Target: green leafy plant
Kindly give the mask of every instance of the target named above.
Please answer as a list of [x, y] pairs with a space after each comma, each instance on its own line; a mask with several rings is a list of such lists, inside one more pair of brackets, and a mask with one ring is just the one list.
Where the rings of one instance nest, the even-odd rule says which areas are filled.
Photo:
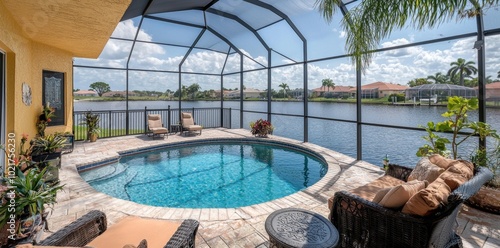
[[31, 143], [31, 155], [39, 155], [49, 153], [53, 153], [58, 151], [63, 148], [66, 142], [66, 138], [64, 136], [56, 134], [51, 134], [49, 135], [43, 136], [39, 136], [32, 140]]
[[[56, 201], [56, 195], [58, 191], [62, 189], [64, 185], [50, 185], [45, 183], [44, 178], [47, 169], [39, 170], [36, 168], [31, 169], [25, 174], [21, 171], [19, 167], [16, 167], [16, 178], [4, 178], [5, 185], [2, 186], [8, 190], [2, 195], [2, 199], [0, 207], [0, 227], [7, 223], [7, 221], [13, 218], [17, 220], [39, 214], [43, 214], [46, 208], [52, 206]], [[13, 202], [16, 204], [11, 204]]]
[[487, 185], [496, 188], [500, 188], [500, 139], [497, 138], [494, 145], [492, 149], [486, 150], [488, 149], [478, 149], [473, 152], [470, 156], [471, 161], [478, 166], [486, 167], [492, 171], [494, 175], [493, 179], [488, 182]]
[[92, 111], [88, 111], [84, 113], [85, 118], [85, 122], [87, 126], [87, 139], [89, 140], [91, 135], [94, 134], [100, 134], [99, 121], [100, 118], [98, 114], [92, 113]]
[[52, 120], [51, 119], [55, 117], [55, 109], [50, 107], [50, 103], [48, 101], [47, 103], [44, 107], [43, 105], [42, 111], [38, 118], [36, 125], [38, 135], [43, 137], [44, 135], [45, 137], [45, 130], [46, 128]]
[[[490, 125], [486, 123], [469, 121], [467, 113], [470, 110], [474, 110], [478, 108], [478, 101], [476, 98], [468, 99], [461, 97], [456, 96], [448, 98], [447, 111], [441, 115], [446, 118], [446, 120], [438, 123], [430, 122], [424, 127], [427, 132], [427, 136], [423, 136], [423, 139], [430, 143], [419, 148], [416, 155], [420, 157], [427, 156], [431, 154], [440, 154], [444, 156], [450, 156], [454, 159], [457, 159], [459, 152], [459, 147], [464, 141], [473, 136], [479, 136], [482, 141], [487, 137], [499, 137], [495, 130], [491, 129]], [[452, 137], [451, 142], [448, 138], [440, 136], [438, 133], [444, 133], [446, 132], [451, 133]], [[467, 134], [462, 134], [464, 129], [471, 131]], [[447, 146], [449, 143], [451, 147], [451, 152]]]

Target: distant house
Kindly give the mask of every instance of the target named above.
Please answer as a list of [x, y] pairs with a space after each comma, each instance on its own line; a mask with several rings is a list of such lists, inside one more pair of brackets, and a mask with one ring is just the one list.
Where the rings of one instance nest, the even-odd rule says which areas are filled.
[[251, 88], [247, 88], [243, 90], [244, 99], [245, 98], [261, 98], [261, 93], [263, 93], [263, 91], [256, 89]]
[[[243, 98], [261, 98], [261, 93], [263, 93], [265, 92], [257, 89], [249, 88], [248, 88], [243, 90]], [[235, 90], [231, 91], [224, 91], [224, 97], [227, 98], [231, 98], [233, 99], [240, 98], [240, 90]]]
[[313, 96], [316, 97], [323, 97], [326, 92], [331, 92], [335, 89], [331, 87], [321, 86], [321, 87], [313, 89]]
[[488, 101], [500, 101], [500, 82], [493, 82], [495, 83], [487, 84], [485, 86], [485, 91], [486, 91], [485, 95], [485, 99]]
[[[104, 97], [126, 97], [126, 91], [109, 91], [111, 92], [107, 92], [102, 95]], [[128, 91], [128, 95], [131, 96], [136, 96], [137, 94], [137, 93], [130, 91]]]
[[88, 90], [80, 90], [73, 92], [74, 97], [75, 96], [86, 97], [94, 97], [99, 95], [94, 91]]
[[[400, 85], [391, 83], [379, 82], [369, 84], [361, 86], [361, 98], [381, 98], [386, 97], [392, 94], [404, 94], [406, 89], [410, 88], [407, 86]], [[351, 88], [351, 92], [354, 97], [356, 94], [356, 88]]]
[[318, 97], [323, 97], [327, 95], [331, 95], [329, 96], [333, 98], [338, 98], [349, 97], [352, 95], [351, 90], [355, 87], [349, 86], [342, 86], [338, 85], [340, 86], [335, 86], [334, 88], [330, 87], [322, 86], [313, 90], [313, 96]]

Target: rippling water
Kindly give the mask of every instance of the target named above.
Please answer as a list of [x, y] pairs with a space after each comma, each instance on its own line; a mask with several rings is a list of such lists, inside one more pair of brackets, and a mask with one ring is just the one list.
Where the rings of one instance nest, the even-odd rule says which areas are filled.
[[[383, 157], [387, 154], [391, 162], [406, 165], [414, 165], [419, 159], [415, 154], [418, 148], [426, 142], [420, 137], [426, 134], [423, 132], [363, 125], [362, 130], [362, 159], [380, 166]], [[431, 121], [438, 122], [445, 119], [440, 115], [446, 111], [446, 107], [438, 106], [399, 106], [362, 104], [362, 121], [371, 123], [417, 127]], [[309, 142], [314, 143], [351, 156], [356, 157], [356, 123], [333, 121], [309, 118], [308, 134]], [[332, 118], [352, 121], [356, 120], [356, 104], [342, 103], [310, 102], [308, 108], [310, 117]], [[275, 128], [274, 134], [299, 140], [304, 140], [304, 119], [300, 117], [293, 117], [277, 115], [272, 115], [272, 122]], [[125, 102], [75, 102], [75, 111], [96, 110], [125, 109]], [[272, 102], [272, 112], [276, 113], [295, 114], [301, 115], [303, 111], [303, 102]], [[178, 101], [133, 101], [129, 103], [129, 109], [160, 108], [178, 108]], [[500, 130], [500, 108], [487, 108], [486, 116], [487, 122], [497, 130]], [[233, 109], [232, 114], [232, 128], [240, 128], [239, 109], [240, 103], [236, 101], [225, 101], [224, 107]], [[195, 101], [182, 103], [182, 108], [213, 107], [220, 107], [220, 101]], [[244, 110], [259, 111], [267, 111], [267, 102], [246, 101], [244, 105]], [[258, 118], [267, 118], [267, 114], [245, 113], [243, 119], [243, 128], [249, 129], [248, 124]], [[477, 138], [471, 137], [464, 146], [474, 147], [477, 145]], [[469, 120], [478, 121], [478, 116], [477, 110], [469, 113]], [[466, 152], [463, 156], [469, 156]]]

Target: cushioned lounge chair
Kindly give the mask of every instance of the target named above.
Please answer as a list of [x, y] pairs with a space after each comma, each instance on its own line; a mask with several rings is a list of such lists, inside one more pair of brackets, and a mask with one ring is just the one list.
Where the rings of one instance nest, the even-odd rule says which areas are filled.
[[202, 126], [200, 125], [196, 125], [193, 118], [191, 113], [188, 113], [184, 112], [182, 113], [181, 114], [181, 121], [183, 133], [186, 131], [191, 132], [197, 131], [201, 132], [199, 133], [201, 136], [202, 130]]
[[[440, 206], [436, 212], [427, 216], [417, 216], [403, 213], [399, 210], [387, 208], [361, 197], [355, 189], [351, 192], [345, 191], [339, 191], [329, 200], [330, 208], [330, 220], [338, 230], [340, 236], [339, 247], [424, 247], [462, 247], [461, 238], [455, 232], [456, 218], [463, 202], [476, 193], [484, 183], [492, 178], [492, 172], [485, 168], [475, 168], [474, 174], [472, 178], [451, 192], [447, 199], [447, 203]], [[387, 179], [406, 182], [412, 170], [411, 168], [390, 164], [384, 176], [376, 180], [387, 183]], [[362, 186], [369, 189], [371, 184]]]
[[163, 126], [163, 124], [161, 120], [161, 116], [158, 114], [149, 114], [147, 118], [148, 124], [148, 129], [152, 137], [158, 136], [163, 134], [163, 136], [167, 135], [168, 138], [168, 130], [167, 128]]
[[[128, 244], [139, 247], [147, 243], [148, 247], [162, 247], [167, 248], [182, 247], [180, 248], [194, 247], [195, 241], [195, 237], [199, 224], [197, 220], [188, 219], [180, 223], [163, 220], [149, 219], [129, 216], [108, 228], [105, 214], [97, 210], [93, 210], [45, 239], [38, 245], [49, 246], [79, 247], [88, 246], [99, 248], [123, 247]], [[164, 240], [164, 243], [158, 244]]]

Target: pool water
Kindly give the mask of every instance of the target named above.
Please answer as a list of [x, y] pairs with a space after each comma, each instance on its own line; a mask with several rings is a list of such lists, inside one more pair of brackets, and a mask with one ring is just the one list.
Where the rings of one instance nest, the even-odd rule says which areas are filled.
[[230, 208], [246, 206], [264, 202], [290, 195], [315, 183], [325, 175], [327, 168], [323, 163], [313, 157], [294, 150], [259, 144], [217, 144], [185, 147], [175, 149], [161, 150], [122, 157], [119, 163], [111, 164], [80, 173], [82, 177], [95, 189], [114, 197], [152, 206], [196, 208]]

